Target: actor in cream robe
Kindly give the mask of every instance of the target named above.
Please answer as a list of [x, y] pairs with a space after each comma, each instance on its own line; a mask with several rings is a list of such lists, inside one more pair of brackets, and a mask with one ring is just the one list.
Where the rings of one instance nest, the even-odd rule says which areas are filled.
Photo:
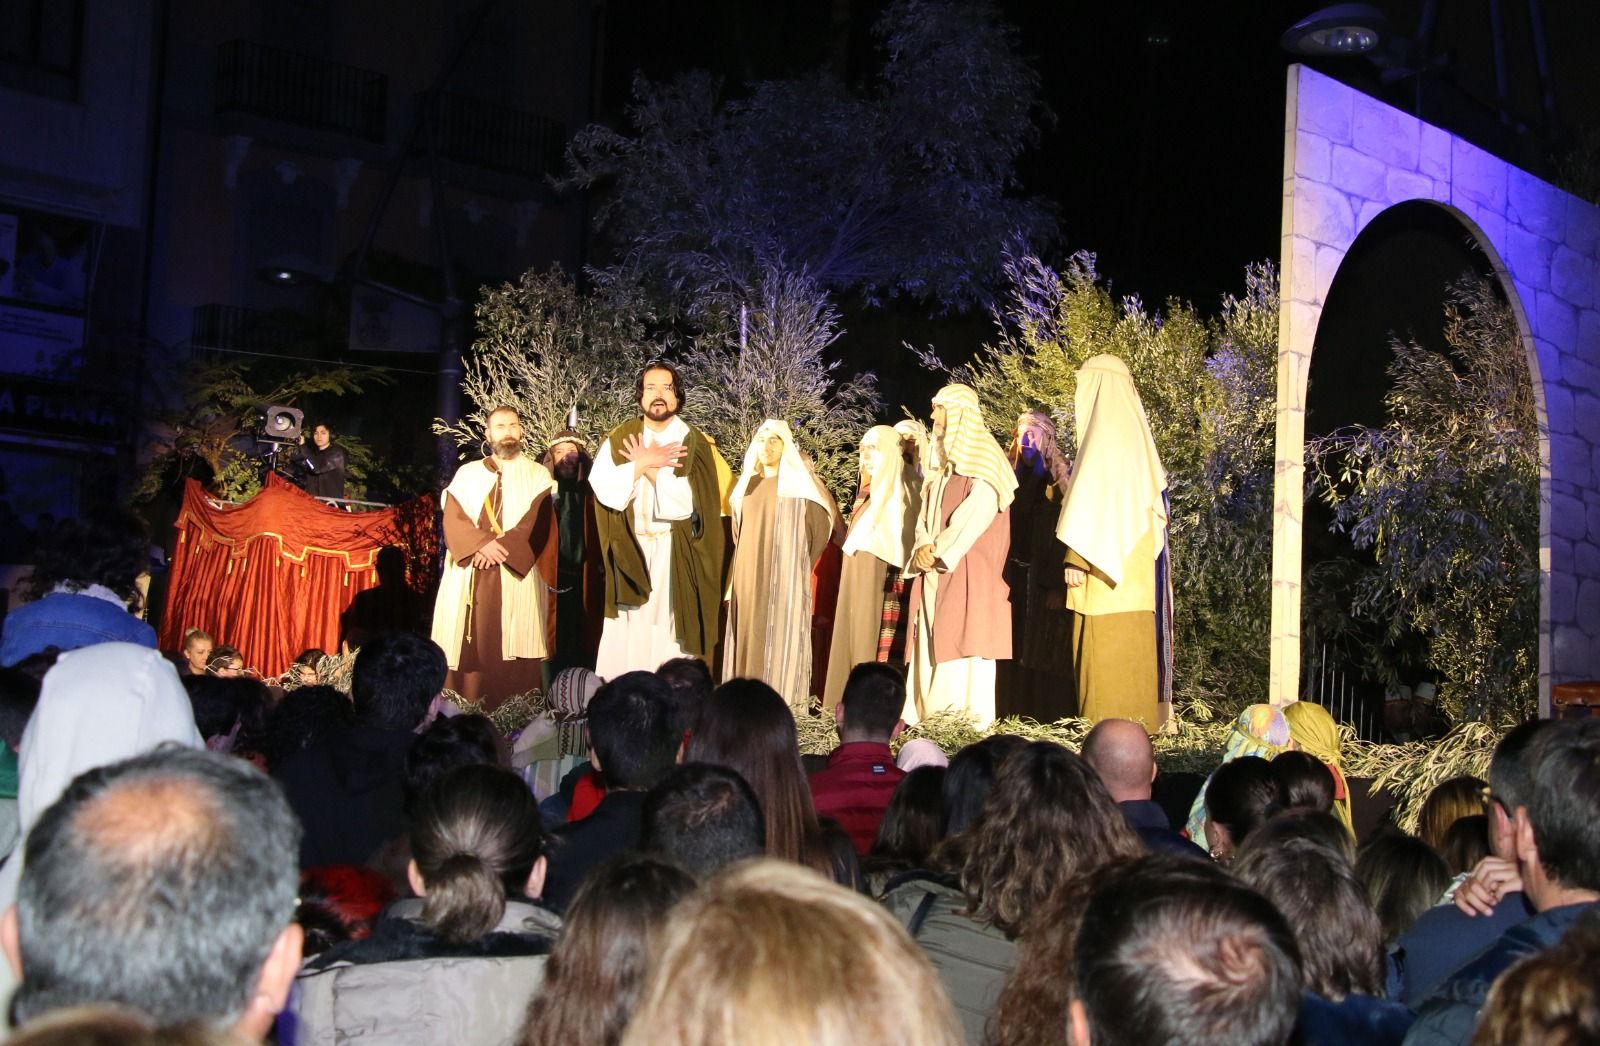
[[769, 418], [757, 430], [745, 454], [742, 470], [730, 496], [735, 547], [730, 568], [730, 593], [723, 656], [723, 679], [756, 678], [773, 687], [791, 706], [808, 707], [812, 672], [812, 569], [827, 544], [834, 525], [834, 505], [800, 455], [788, 424]]
[[944, 710], [964, 710], [981, 728], [994, 720], [996, 661], [1011, 657], [1011, 615], [1008, 590], [1003, 575], [1009, 542], [1009, 509], [1017, 484], [1010, 462], [984, 423], [975, 392], [965, 385], [949, 385], [934, 397], [934, 423], [912, 563], [910, 674], [904, 719], [909, 725]]
[[[494, 440], [495, 455], [460, 467], [441, 498], [446, 555], [433, 617], [432, 638], [445, 652], [450, 671], [445, 685], [469, 701], [481, 701], [490, 711], [509, 698], [539, 690], [541, 660], [545, 657], [549, 585], [553, 581], [555, 531], [550, 499], [552, 480], [549, 470], [521, 452], [521, 431], [517, 423], [515, 440]], [[503, 562], [484, 562], [481, 552], [492, 544], [505, 550]], [[491, 422], [509, 417], [509, 412], [498, 412]]]
[[1067, 609], [1072, 612], [1072, 648], [1081, 715], [1092, 720], [1123, 718], [1141, 722], [1153, 733], [1171, 712], [1161, 699], [1157, 627], [1157, 562], [1166, 547], [1168, 515], [1164, 494], [1168, 482], [1141, 401], [1125, 363], [1112, 355], [1097, 355], [1081, 366], [1074, 398], [1077, 455], [1055, 533], [1066, 548]]
[[914, 546], [921, 485], [920, 474], [914, 466], [907, 466], [901, 447], [901, 434], [887, 426], [874, 426], [864, 435], [860, 450], [860, 491], [842, 551], [840, 579], [824, 693], [824, 709], [831, 711], [838, 703], [853, 666], [879, 660], [885, 591], [890, 572], [900, 573], [908, 562]]

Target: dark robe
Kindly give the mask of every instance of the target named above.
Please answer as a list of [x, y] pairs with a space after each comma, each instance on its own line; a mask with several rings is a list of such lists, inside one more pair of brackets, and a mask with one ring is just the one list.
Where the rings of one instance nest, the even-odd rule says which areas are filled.
[[[540, 658], [501, 658], [501, 597], [502, 577], [499, 566], [475, 571], [472, 607], [457, 669], [450, 670], [444, 684], [470, 702], [481, 701], [489, 712], [511, 697], [537, 691], [542, 683]], [[520, 578], [538, 568], [548, 585], [554, 586], [557, 559], [555, 519], [549, 492], [538, 495], [525, 515], [498, 537], [509, 553], [503, 566]], [[472, 555], [496, 537], [490, 523], [488, 506], [472, 521], [453, 497], [444, 500], [444, 540], [448, 556], [457, 564], [470, 561]], [[502, 504], [501, 484], [498, 477], [490, 496], [495, 518], [501, 518]]]
[[1025, 716], [1046, 723], [1078, 714], [1071, 653], [1072, 629], [1065, 601], [1064, 565], [1067, 551], [1055, 536], [1061, 502], [1051, 478], [1041, 470], [1027, 470], [1021, 475], [1011, 510], [1011, 543], [1004, 575], [1011, 591], [1014, 657], [998, 666], [996, 716]]
[[557, 579], [552, 594], [548, 647], [551, 653], [546, 666], [548, 679], [567, 668], [578, 667], [594, 670], [604, 614], [603, 577], [593, 495], [586, 481], [561, 484], [552, 497], [558, 537]]

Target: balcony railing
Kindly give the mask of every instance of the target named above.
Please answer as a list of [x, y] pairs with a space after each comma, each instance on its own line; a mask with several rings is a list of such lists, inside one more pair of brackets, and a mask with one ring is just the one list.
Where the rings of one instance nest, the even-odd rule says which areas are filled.
[[541, 179], [560, 170], [565, 142], [565, 129], [558, 121], [501, 104], [446, 92], [438, 98], [437, 128], [442, 155], [473, 166]]
[[315, 340], [316, 336], [312, 321], [292, 313], [261, 310], [222, 304], [206, 304], [194, 308], [192, 313], [190, 342], [195, 349], [216, 349], [279, 354], [291, 348], [302, 347]]
[[311, 128], [350, 135], [375, 142], [384, 141], [387, 115], [387, 76], [380, 72], [352, 67], [244, 40], [233, 40], [220, 45], [218, 52], [216, 112], [242, 112]]

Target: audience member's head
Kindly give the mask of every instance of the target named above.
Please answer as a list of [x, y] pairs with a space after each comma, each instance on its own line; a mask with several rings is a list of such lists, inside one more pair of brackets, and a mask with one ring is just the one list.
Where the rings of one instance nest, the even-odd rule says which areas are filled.
[[330, 685], [304, 686], [287, 692], [269, 713], [261, 747], [269, 767], [276, 767], [284, 758], [308, 748], [346, 728], [353, 722], [354, 714], [350, 698]]
[[1333, 810], [1335, 795], [1335, 782], [1326, 764], [1306, 752], [1292, 750], [1278, 754], [1270, 763], [1277, 778], [1285, 809], [1294, 810], [1302, 809], [1329, 812]]
[[1106, 719], [1097, 724], [1088, 734], [1081, 747], [1081, 756], [1092, 767], [1114, 799], [1119, 802], [1149, 800], [1156, 770], [1153, 746], [1143, 725], [1124, 719]]
[[1600, 923], [1600, 909], [1590, 909], [1553, 946], [1523, 958], [1495, 980], [1482, 1011], [1472, 1040], [1474, 1046], [1522, 1046], [1531, 1042], [1546, 1046], [1587, 1046], [1600, 1041]]
[[296, 919], [304, 933], [303, 954], [309, 958], [337, 944], [369, 937], [384, 907], [394, 899], [397, 893], [389, 879], [374, 869], [353, 865], [326, 865], [307, 869], [301, 874]]
[[122, 508], [103, 508], [76, 519], [66, 519], [43, 534], [33, 554], [34, 567], [28, 585], [34, 598], [40, 598], [59, 588], [69, 592], [82, 592], [97, 585], [110, 591], [131, 609], [138, 610], [142, 602], [137, 580], [150, 569], [148, 528], [140, 517]]
[[405, 587], [407, 568], [405, 554], [401, 548], [396, 546], [386, 546], [379, 550], [374, 560], [374, 564], [380, 586], [392, 586]]
[[765, 852], [765, 826], [759, 800], [746, 781], [736, 772], [724, 766], [690, 762], [675, 768], [648, 793], [643, 807], [640, 849], [680, 866], [700, 880], [727, 865]]
[[1396, 831], [1385, 831], [1370, 839], [1359, 851], [1355, 869], [1382, 924], [1385, 941], [1391, 944], [1408, 930], [1417, 917], [1438, 901], [1451, 881], [1449, 870], [1442, 857], [1421, 839]]
[[189, 628], [184, 635], [181, 650], [181, 654], [191, 673], [198, 675], [205, 674], [215, 643], [214, 639], [210, 634], [199, 628]]
[[291, 666], [294, 682], [301, 686], [317, 685], [318, 681], [317, 671], [320, 664], [328, 655], [319, 648], [308, 648], [300, 653], [295, 659]]
[[424, 900], [420, 921], [436, 936], [449, 944], [466, 944], [479, 940], [501, 921], [508, 898], [541, 896], [546, 868], [546, 846], [536, 798], [518, 775], [496, 766], [472, 765], [457, 768], [440, 777], [418, 801], [411, 819], [410, 837], [413, 859], [408, 873], [413, 891]]
[[944, 820], [944, 779], [947, 772], [943, 767], [923, 766], [910, 771], [896, 786], [866, 862], [876, 870], [920, 868], [926, 866], [929, 857], [941, 839]]
[[1251, 831], [1282, 809], [1282, 802], [1277, 779], [1268, 760], [1257, 756], [1244, 756], [1225, 763], [1219, 767], [1205, 787], [1206, 835], [1213, 856], [1225, 861], [1231, 858]]
[[1070, 1005], [1069, 1040], [1077, 1046], [1177, 1046], [1194, 1043], [1276, 1046], [1287, 1041], [1297, 1020], [1302, 982], [1298, 952], [1290, 928], [1270, 902], [1202, 863], [1152, 854], [1125, 874], [1107, 875], [1089, 900], [1073, 952], [1075, 999]]
[[233, 646], [220, 645], [214, 647], [206, 667], [206, 673], [211, 676], [222, 678], [238, 678], [245, 674], [246, 664], [242, 653]]
[[659, 667], [656, 674], [667, 683], [671, 691], [676, 723], [681, 734], [693, 730], [700, 711], [716, 687], [710, 671], [705, 661], [694, 657], [682, 657], [669, 660]]
[[1145, 848], [1093, 770], [1078, 755], [1053, 742], [1033, 742], [1006, 758], [983, 810], [960, 878], [973, 910], [1012, 937], [1021, 932], [1030, 913], [1040, 910], [1064, 881], [1086, 873], [1114, 859], [1139, 855]]
[[[78, 774], [149, 750], [166, 741], [197, 748], [204, 747], [185, 691], [173, 665], [157, 652], [132, 643], [103, 643], [64, 653], [44, 678], [35, 710], [24, 732], [18, 760], [18, 826], [21, 839]], [[26, 857], [21, 846], [0, 869], [0, 908], [15, 899], [18, 876]], [[118, 680], [118, 686], [107, 686], [107, 679]]]
[[841, 742], [873, 742], [888, 743], [903, 725], [901, 715], [905, 702], [905, 679], [900, 670], [886, 663], [864, 662], [852, 668], [835, 711]]
[[522, 1041], [523, 1046], [575, 1046], [582, 1043], [611, 1044], [619, 1042], [635, 1007], [669, 913], [678, 902], [693, 891], [696, 881], [679, 867], [650, 857], [620, 856], [591, 871], [568, 907], [561, 935], [547, 963], [543, 983], [529, 1003]]
[[1448, 830], [1459, 818], [1487, 813], [1487, 784], [1480, 778], [1470, 775], [1460, 775], [1449, 779], [1434, 787], [1425, 799], [1418, 817], [1418, 837], [1435, 850], [1441, 850]]
[[143, 1015], [120, 1006], [89, 1005], [69, 1007], [55, 1011], [29, 1023], [26, 1027], [5, 1040], [14, 1046], [240, 1046], [252, 1040], [231, 1030], [195, 1021], [174, 1026], [160, 1027]]
[[1494, 855], [1508, 861], [1516, 861], [1515, 812], [1518, 807], [1530, 805], [1533, 789], [1534, 744], [1541, 733], [1555, 724], [1550, 720], [1533, 720], [1514, 727], [1501, 738], [1491, 758], [1489, 770], [1490, 790], [1487, 810], [1490, 821], [1490, 846]]
[[1563, 904], [1595, 900], [1600, 891], [1600, 719], [1559, 721], [1539, 735], [1535, 746], [1531, 805], [1519, 807], [1516, 816], [1517, 859], [1527, 897], [1538, 912]]
[[1250, 834], [1249, 847], [1276, 847], [1291, 840], [1305, 840], [1325, 847], [1338, 853], [1353, 867], [1357, 856], [1356, 839], [1333, 813], [1300, 809], [1284, 811], [1273, 816], [1255, 828]]
[[294, 922], [300, 825], [277, 786], [251, 765], [231, 757], [170, 746], [81, 774], [40, 818], [30, 834], [16, 907], [0, 929], [9, 956], [22, 978], [12, 1006], [19, 1021], [87, 1002], [129, 1006], [163, 1025], [194, 1021], [229, 1025], [259, 1039], [284, 1004], [301, 956], [301, 932]]
[[672, 912], [624, 1043], [630, 1046], [672, 1042], [720, 1046], [776, 1046], [793, 1043], [832, 1046], [871, 1042], [958, 1046], [964, 1039], [945, 993], [926, 956], [881, 906], [784, 861], [758, 860], [732, 868], [683, 901]]
[[766, 829], [766, 852], [772, 856], [800, 862], [831, 875], [832, 861], [822, 837], [807, 779], [803, 771], [793, 713], [774, 689], [755, 679], [734, 679], [717, 688], [704, 707], [686, 754], [691, 760], [730, 767], [746, 780], [760, 801]]
[[1490, 856], [1490, 822], [1487, 813], [1459, 818], [1446, 831], [1440, 854], [1444, 859], [1452, 877], [1471, 872], [1483, 858]]
[[908, 772], [926, 766], [931, 767], [948, 768], [950, 759], [934, 741], [924, 738], [916, 738], [907, 741], [902, 744], [896, 758], [896, 764], [898, 768]]
[[609, 790], [649, 790], [673, 768], [681, 739], [674, 715], [670, 687], [654, 673], [637, 671], [622, 674], [603, 686], [588, 705], [588, 727], [592, 761], [603, 775]]
[[406, 755], [405, 775], [402, 785], [405, 807], [408, 812], [414, 810], [418, 801], [440, 777], [459, 767], [475, 765], [498, 765], [498, 752], [495, 727], [487, 717], [480, 715], [459, 715], [437, 718], [412, 744]]
[[427, 721], [443, 686], [447, 665], [443, 651], [429, 639], [407, 632], [387, 632], [373, 636], [359, 649], [352, 672], [352, 700], [357, 723], [392, 730], [414, 731]]
[[200, 675], [183, 677], [182, 683], [190, 699], [196, 726], [209, 747], [217, 751], [232, 752], [242, 732], [258, 739], [264, 734], [269, 711], [266, 687], [258, 680], [235, 676]]
[[1253, 834], [1231, 867], [1240, 880], [1270, 900], [1291, 926], [1302, 959], [1303, 987], [1335, 1002], [1351, 994], [1380, 995], [1385, 983], [1384, 931], [1355, 872], [1342, 853], [1306, 839], [1293, 839], [1267, 847]]
[[959, 750], [950, 760], [944, 783], [946, 818], [944, 837], [949, 838], [965, 834], [978, 823], [982, 809], [992, 789], [1001, 765], [1007, 757], [1029, 743], [1025, 738], [1011, 734], [993, 734]]

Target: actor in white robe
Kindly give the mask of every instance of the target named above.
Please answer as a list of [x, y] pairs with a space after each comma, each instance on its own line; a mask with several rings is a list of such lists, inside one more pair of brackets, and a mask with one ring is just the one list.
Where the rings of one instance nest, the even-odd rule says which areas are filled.
[[652, 671], [668, 659], [690, 656], [713, 662], [722, 589], [722, 501], [718, 472], [727, 470], [709, 439], [677, 416], [682, 398], [682, 383], [670, 365], [656, 364], [645, 369], [638, 386], [643, 417], [617, 427], [604, 439], [588, 479], [595, 495], [606, 586], [606, 613], [595, 670], [605, 680], [633, 670]]

